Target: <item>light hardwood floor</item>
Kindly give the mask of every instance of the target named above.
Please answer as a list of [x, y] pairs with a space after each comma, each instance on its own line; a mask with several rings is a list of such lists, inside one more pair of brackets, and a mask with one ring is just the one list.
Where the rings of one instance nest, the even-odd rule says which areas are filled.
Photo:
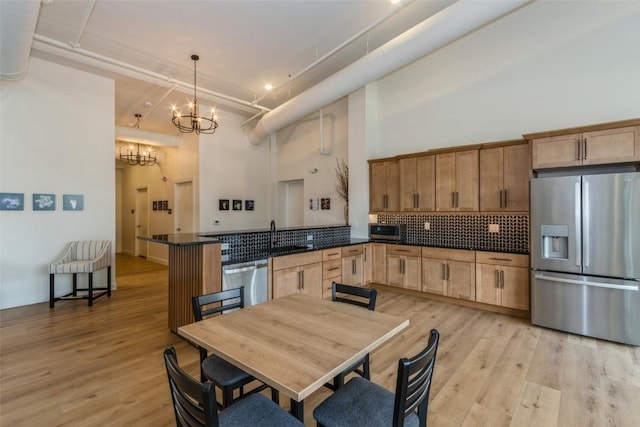
[[[640, 349], [538, 328], [521, 319], [441, 302], [399, 294], [383, 289], [380, 293], [376, 310], [411, 318], [411, 327], [371, 355], [372, 380], [390, 389], [394, 389], [398, 358], [415, 354], [425, 345], [430, 328], [437, 328], [441, 335], [428, 416], [429, 426], [640, 426]], [[0, 426], [175, 426], [162, 357], [163, 348], [172, 345], [176, 347], [180, 364], [194, 376], [198, 376], [198, 352], [167, 329], [167, 272], [164, 267], [141, 259], [118, 255], [118, 288], [110, 299], [100, 298], [90, 310], [84, 301], [62, 301], [51, 311], [46, 303], [0, 311]], [[312, 409], [331, 392], [323, 388], [305, 402], [306, 425], [313, 426]]]

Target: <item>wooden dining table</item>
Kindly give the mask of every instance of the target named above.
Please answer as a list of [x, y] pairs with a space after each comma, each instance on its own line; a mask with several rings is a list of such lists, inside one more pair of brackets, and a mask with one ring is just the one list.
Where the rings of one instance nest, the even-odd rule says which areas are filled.
[[293, 294], [260, 304], [213, 317], [178, 328], [178, 334], [239, 367], [291, 399], [291, 413], [300, 420], [304, 422], [304, 399], [351, 365], [396, 335], [409, 325], [408, 319], [368, 310], [362, 307], [298, 294]]

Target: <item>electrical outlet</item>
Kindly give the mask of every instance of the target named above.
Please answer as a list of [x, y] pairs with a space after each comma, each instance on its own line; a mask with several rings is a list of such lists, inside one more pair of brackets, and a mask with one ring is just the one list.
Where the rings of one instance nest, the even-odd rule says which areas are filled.
[[229, 255], [221, 255], [221, 261], [224, 262], [229, 261]]
[[488, 232], [491, 233], [498, 233], [500, 232], [500, 228], [499, 224], [489, 224], [488, 228]]
[[307, 241], [311, 241], [315, 238], [314, 237], [313, 235], [307, 235]]
[[424, 225], [424, 230], [430, 230], [430, 222], [425, 222]]
[[222, 243], [221, 246], [221, 250], [229, 250], [229, 243]]

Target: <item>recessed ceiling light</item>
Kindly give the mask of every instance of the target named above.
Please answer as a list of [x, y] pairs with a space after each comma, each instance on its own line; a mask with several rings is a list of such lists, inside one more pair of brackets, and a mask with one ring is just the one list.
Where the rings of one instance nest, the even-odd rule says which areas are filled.
[[268, 84], [265, 84], [264, 88], [266, 89], [264, 90], [270, 91], [274, 88], [273, 87], [271, 84], [267, 83]]
[[400, 2], [402, 0], [391, 0], [389, 1], [393, 4], [396, 4]]

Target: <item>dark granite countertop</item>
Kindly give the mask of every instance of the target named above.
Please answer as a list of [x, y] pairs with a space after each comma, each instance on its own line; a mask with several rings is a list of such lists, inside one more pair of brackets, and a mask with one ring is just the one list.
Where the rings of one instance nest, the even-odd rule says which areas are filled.
[[199, 233], [183, 233], [181, 234], [160, 234], [149, 236], [137, 236], [138, 239], [147, 241], [175, 246], [189, 246], [207, 244], [220, 243], [219, 239], [204, 236]]

